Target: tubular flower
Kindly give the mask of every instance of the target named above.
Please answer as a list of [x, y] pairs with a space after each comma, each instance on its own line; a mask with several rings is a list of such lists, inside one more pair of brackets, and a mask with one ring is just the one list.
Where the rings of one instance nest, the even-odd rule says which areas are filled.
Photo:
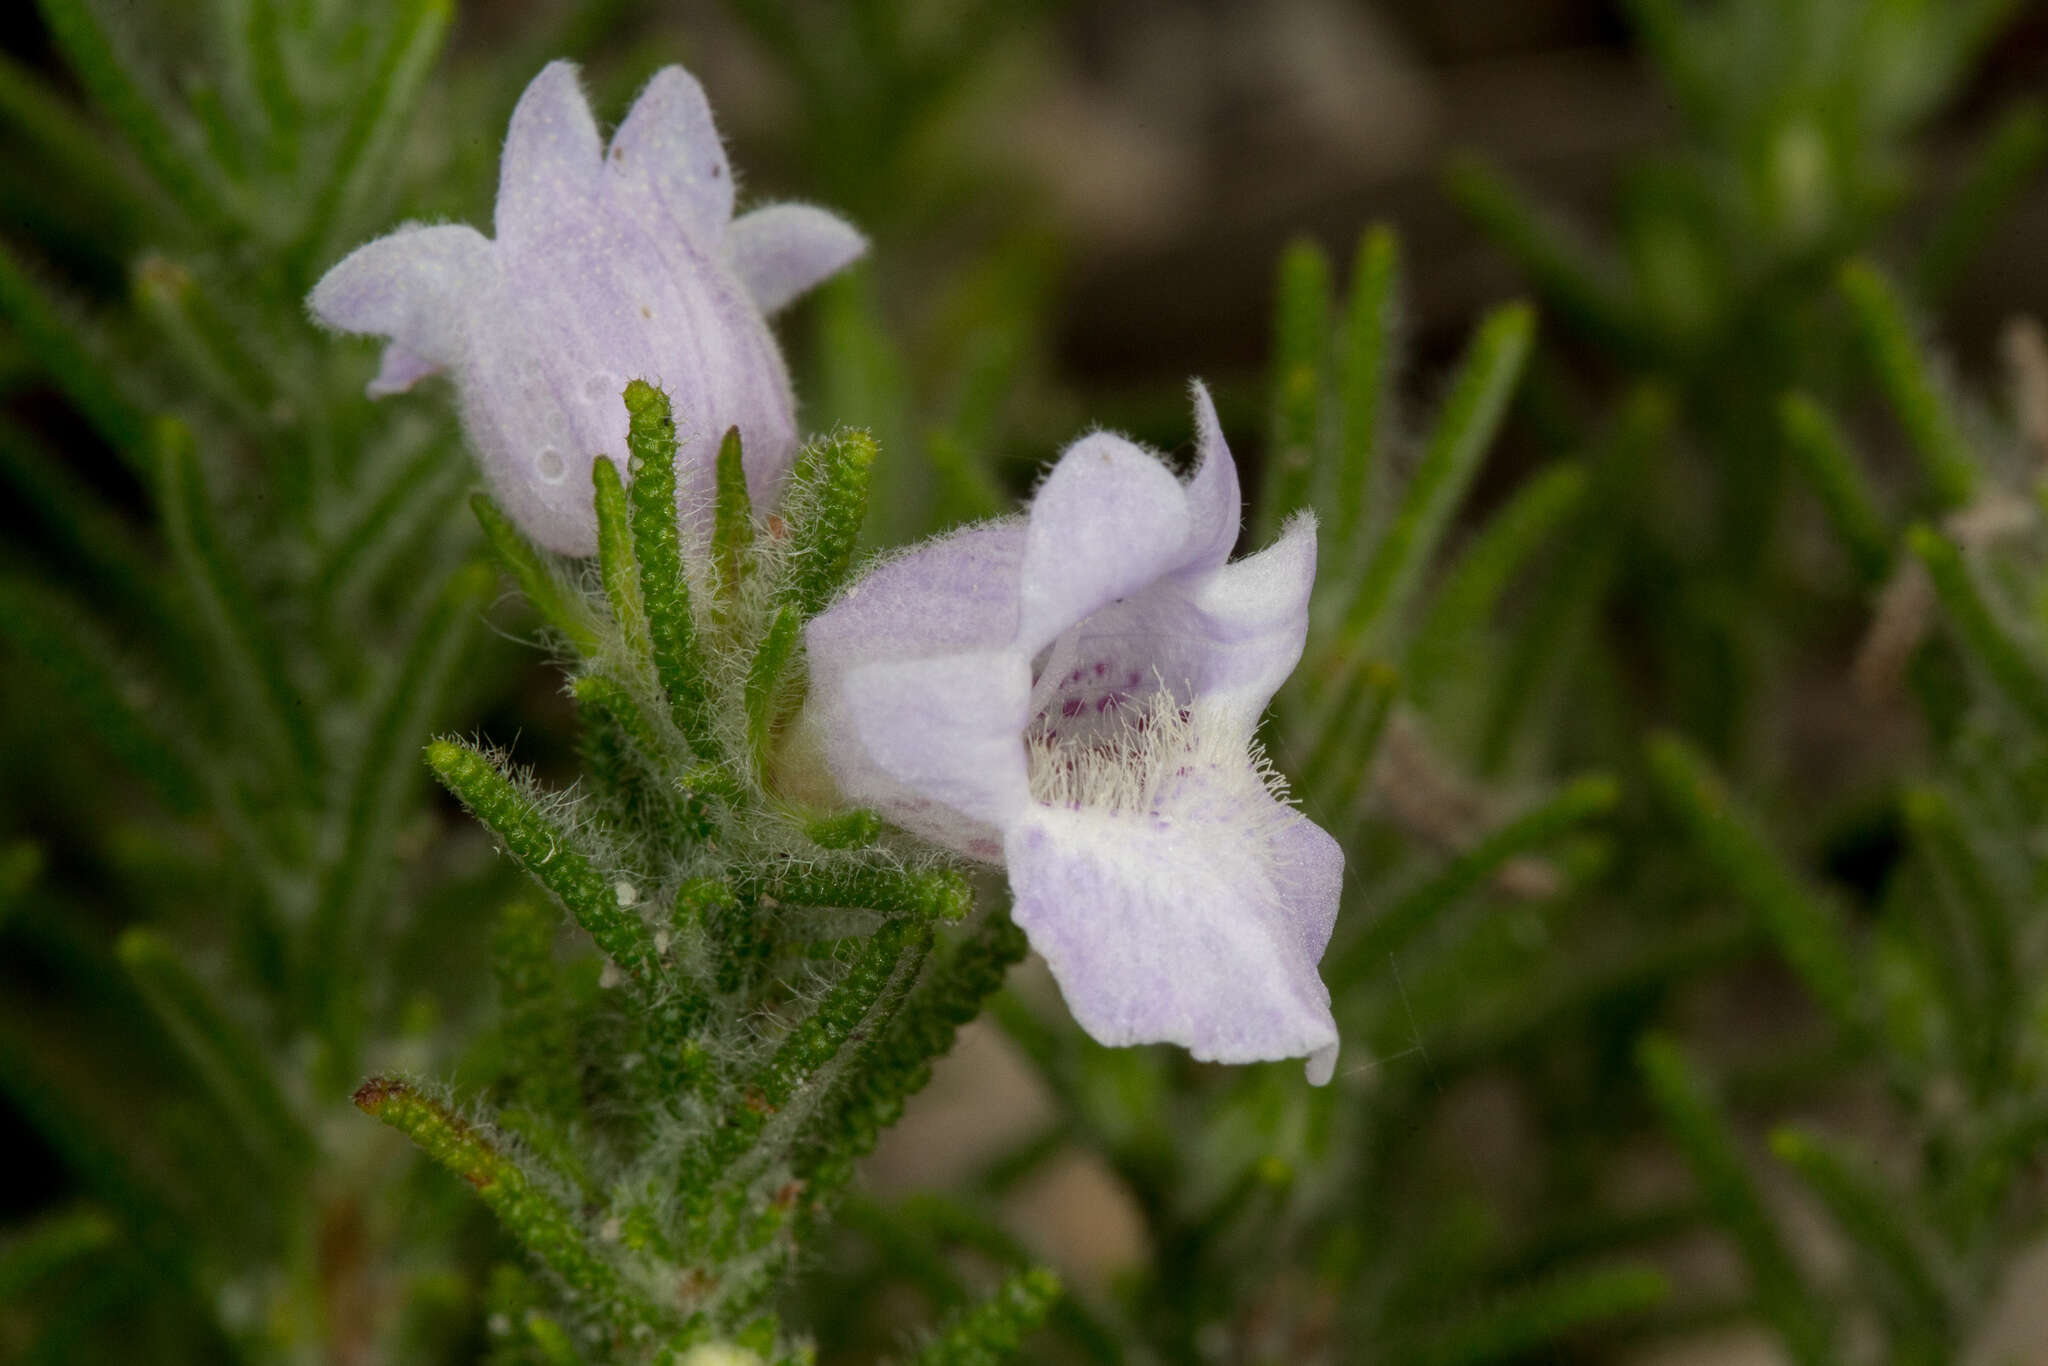
[[446, 371], [457, 385], [464, 425], [493, 493], [529, 536], [562, 554], [589, 555], [597, 543], [588, 473], [597, 454], [624, 460], [627, 418], [621, 395], [627, 381], [642, 377], [663, 386], [674, 401], [680, 439], [678, 497], [687, 526], [710, 500], [716, 444], [730, 425], [741, 429], [749, 487], [756, 500], [770, 500], [793, 459], [797, 438], [790, 381], [765, 317], [857, 257], [866, 246], [857, 231], [824, 210], [799, 204], [768, 205], [735, 220], [733, 178], [701, 86], [679, 66], [655, 74], [606, 147], [569, 63], [557, 61], [532, 80], [513, 113], [501, 164], [493, 240], [464, 225], [408, 225], [355, 251], [328, 272], [311, 294], [311, 310], [328, 327], [389, 339], [371, 397], [407, 390], [423, 376]]
[[1200, 463], [1185, 485], [1153, 453], [1103, 432], [1075, 442], [1051, 470], [1024, 516], [965, 529], [883, 563], [810, 624], [806, 639], [813, 689], [804, 724], [842, 791], [921, 835], [1009, 871], [1016, 921], [1049, 964], [1079, 1024], [1102, 1043], [1176, 1042], [1204, 1060], [1236, 1063], [1306, 1055], [1311, 1082], [1330, 1079], [1338, 1034], [1316, 966], [1332, 932], [1344, 860], [1336, 842], [1293, 807], [1252, 739], [1260, 713], [1302, 654], [1315, 555], [1314, 521], [1300, 515], [1266, 551], [1228, 564], [1242, 509], [1236, 472], [1205, 390], [1194, 388]]

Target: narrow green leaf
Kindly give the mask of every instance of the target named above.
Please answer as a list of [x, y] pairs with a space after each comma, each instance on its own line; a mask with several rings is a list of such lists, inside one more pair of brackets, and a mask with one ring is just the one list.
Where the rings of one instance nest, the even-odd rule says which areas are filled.
[[[975, 1252], [999, 1265], [1024, 1270], [1035, 1264], [1035, 1254], [997, 1222], [959, 1202], [932, 1195], [916, 1195], [898, 1205], [898, 1211], [929, 1226], [932, 1235]], [[1088, 1361], [1098, 1366], [1121, 1366], [1127, 1355], [1126, 1342], [1078, 1297], [1062, 1295], [1056, 1302], [1046, 1322]]]
[[405, 652], [384, 682], [367, 734], [362, 737], [348, 782], [341, 848], [322, 879], [319, 897], [306, 927], [302, 966], [308, 996], [327, 1011], [323, 1022], [345, 1059], [344, 1076], [360, 1076], [354, 1057], [347, 1053], [371, 994], [359, 983], [363, 965], [374, 956], [373, 925], [364, 923], [371, 903], [390, 882], [396, 859], [392, 846], [401, 819], [408, 814], [407, 792], [418, 774], [410, 759], [421, 735], [428, 733], [459, 665], [465, 663], [495, 577], [485, 565], [471, 562], [452, 574], [411, 634]]
[[107, 157], [105, 135], [86, 120], [37, 73], [8, 56], [0, 56], [0, 125], [35, 144], [41, 152], [37, 173], [63, 170], [86, 181], [102, 202], [101, 209], [119, 220], [123, 232], [148, 216], [149, 202], [142, 188], [133, 180], [131, 164]]
[[1391, 227], [1377, 224], [1362, 235], [1353, 264], [1349, 300], [1343, 324], [1339, 382], [1341, 426], [1340, 459], [1334, 463], [1327, 497], [1318, 500], [1318, 509], [1326, 520], [1328, 541], [1343, 554], [1361, 542], [1373, 501], [1382, 444], [1392, 423], [1390, 412], [1399, 327], [1401, 261], [1399, 240]]
[[206, 785], [176, 723], [160, 723], [153, 715], [151, 689], [137, 676], [139, 671], [105, 640], [83, 609], [48, 590], [13, 578], [0, 578], [0, 638], [13, 643], [18, 659], [41, 673], [51, 684], [49, 695], [83, 721], [119, 762], [151, 784], [175, 813], [196, 811], [206, 794]]
[[1831, 1213], [1853, 1247], [1884, 1281], [1885, 1294], [1871, 1296], [1901, 1336], [1894, 1349], [1916, 1346], [1926, 1355], [1905, 1354], [1898, 1359], [1938, 1360], [1960, 1347], [1954, 1336], [1956, 1310], [1937, 1270], [1927, 1231], [1916, 1226], [1895, 1183], [1876, 1171], [1870, 1159], [1852, 1155], [1813, 1133], [1789, 1126], [1772, 1133], [1771, 1145], [1776, 1157], [1798, 1172]]
[[1434, 594], [1409, 645], [1405, 671], [1416, 696], [1429, 696], [1435, 683], [1458, 664], [1460, 647], [1495, 613], [1504, 594], [1526, 576], [1529, 562], [1542, 550], [1551, 534], [1582, 505], [1589, 483], [1584, 466], [1563, 462], [1548, 468], [1525, 482], [1470, 543]]
[[491, 759], [468, 745], [442, 740], [427, 746], [428, 763], [451, 793], [500, 838], [515, 860], [563, 903], [601, 951], [621, 968], [643, 980], [655, 980], [659, 957], [646, 924], [630, 906], [622, 905], [617, 889], [540, 809], [533, 799], [496, 767]]
[[867, 909], [892, 914], [906, 914], [939, 921], [959, 921], [972, 909], [974, 897], [971, 882], [954, 870], [903, 872], [886, 868], [825, 866], [765, 875], [759, 878], [756, 890], [777, 900], [806, 906]]
[[678, 1097], [692, 1093], [708, 1101], [715, 1097], [717, 1072], [708, 1049], [694, 1037], [711, 1015], [712, 999], [706, 995], [672, 991], [661, 995], [642, 1011], [636, 1022], [644, 1061], [636, 1079], [643, 1106], [650, 1114], [672, 1104]]
[[1029, 945], [1007, 914], [992, 913], [979, 923], [971, 935], [950, 947], [918, 980], [902, 1008], [855, 1075], [842, 1086], [839, 1100], [820, 1115], [798, 1157], [798, 1169], [811, 1184], [813, 1209], [822, 1209], [826, 1195], [849, 1181], [859, 1158], [871, 1151], [880, 1134], [900, 1117], [905, 1101], [929, 1082], [933, 1062], [951, 1048], [958, 1031], [978, 1015], [984, 1002], [1000, 988], [1009, 968], [1023, 959]]
[[881, 818], [873, 811], [858, 809], [816, 819], [805, 822], [805, 834], [813, 843], [828, 849], [853, 849], [872, 845], [880, 838], [884, 828]]
[[1320, 443], [1332, 353], [1331, 268], [1327, 254], [1315, 242], [1304, 239], [1289, 243], [1279, 263], [1275, 302], [1272, 408], [1273, 426], [1258, 507], [1262, 528], [1270, 531], [1307, 502]]
[[665, 755], [665, 749], [654, 726], [624, 687], [602, 674], [587, 673], [577, 677], [573, 685], [573, 692], [579, 704], [597, 711], [610, 723], [620, 728], [648, 762], [658, 761]]
[[380, 480], [351, 509], [340, 535], [332, 539], [323, 551], [320, 566], [307, 590], [307, 597], [331, 611], [334, 598], [346, 592], [363, 591], [376, 581], [384, 563], [402, 556], [401, 543], [417, 531], [416, 522], [424, 515], [432, 515], [444, 489], [455, 479], [467, 484], [469, 472], [452, 457], [451, 443], [431, 442]]
[[588, 781], [614, 817], [627, 821], [648, 820], [692, 839], [709, 839], [717, 829], [713, 802], [730, 803], [736, 794], [721, 783], [701, 781], [705, 775], [730, 782], [723, 771], [707, 764], [675, 776], [672, 768], [678, 747], [662, 733], [639, 702], [623, 685], [603, 674], [592, 672], [577, 677], [572, 690], [582, 713], [581, 748]]
[[250, 148], [253, 116], [240, 116], [230, 113], [218, 82], [208, 74], [195, 72], [183, 77], [179, 83], [191, 117], [196, 123], [205, 156], [222, 179], [231, 184], [244, 181], [250, 169]]
[[1549, 731], [1530, 720], [1545, 707], [1555, 711], [1583, 670], [1587, 643], [1619, 553], [1621, 534], [1642, 481], [1644, 468], [1670, 429], [1674, 406], [1659, 388], [1644, 384], [1630, 394], [1612, 428], [1600, 436], [1590, 467], [1590, 484], [1578, 516], [1560, 537], [1558, 563], [1518, 619], [1505, 659], [1495, 667], [1479, 746], [1479, 769], [1486, 775], [1500, 774], [1532, 732], [1547, 741]]
[[1336, 808], [1348, 811], [1361, 804], [1370, 790], [1373, 764], [1401, 693], [1402, 678], [1398, 670], [1378, 658], [1362, 654], [1344, 662], [1328, 701], [1308, 730], [1309, 740], [1300, 770], [1300, 788]]
[[714, 519], [713, 554], [723, 595], [729, 600], [737, 596], [744, 575], [749, 565], [754, 533], [753, 512], [745, 474], [741, 436], [737, 427], [731, 427], [722, 439], [717, 456]]
[[385, 604], [395, 599], [401, 604], [416, 600], [422, 584], [450, 571], [455, 560], [469, 558], [460, 511], [474, 478], [467, 459], [448, 460], [445, 453], [460, 449], [449, 445], [437, 460], [438, 468], [427, 474], [412, 494], [387, 507], [393, 515], [387, 524], [371, 520], [387, 510], [373, 505], [361, 520], [350, 527], [348, 534], [362, 536], [357, 563], [347, 566], [345, 575], [336, 585], [339, 601], [319, 606], [339, 613], [366, 607], [379, 612], [391, 610]]
[[247, 69], [268, 128], [268, 141], [273, 150], [273, 159], [280, 168], [288, 169], [296, 163], [301, 113], [285, 60], [278, 21], [282, 4], [275, 0], [253, 0], [247, 6], [247, 18], [239, 36], [247, 57]]
[[434, 63], [452, 17], [454, 0], [397, 0], [394, 13], [378, 27], [389, 35], [375, 67], [358, 89], [353, 114], [326, 166], [326, 179], [311, 201], [313, 206], [301, 236], [309, 260], [327, 256], [336, 238], [345, 235], [351, 216], [364, 199], [371, 184], [386, 172], [389, 154], [413, 110], [417, 95]]
[[[0, 1092], [23, 1121], [40, 1136], [84, 1191], [111, 1212], [126, 1237], [159, 1262], [158, 1271], [171, 1285], [191, 1288], [200, 1240], [174, 1205], [179, 1192], [168, 1187], [161, 1174], [148, 1166], [114, 1116], [120, 1112], [87, 1103], [76, 1091], [80, 1078], [64, 1075], [61, 1063], [11, 1020], [0, 1021]], [[134, 1016], [138, 1028], [146, 1027], [146, 1016]], [[95, 965], [112, 977], [102, 958]]]
[[1671, 1286], [1663, 1273], [1647, 1267], [1622, 1267], [1573, 1273], [1540, 1284], [1510, 1291], [1458, 1315], [1456, 1324], [1423, 1338], [1413, 1350], [1401, 1354], [1401, 1360], [1414, 1366], [1476, 1366], [1554, 1353], [1559, 1338], [1662, 1305], [1670, 1296]]
[[545, 1366], [584, 1366], [586, 1359], [576, 1347], [567, 1330], [553, 1319], [536, 1310], [529, 1310], [522, 1321], [528, 1341], [534, 1346]]
[[776, 597], [806, 620], [821, 611], [838, 590], [845, 577], [867, 505], [867, 494], [878, 449], [873, 437], [862, 430], [842, 430], [810, 442], [800, 454], [784, 508], [787, 542], [782, 552], [787, 561]]
[[252, 719], [271, 733], [272, 744], [308, 784], [316, 782], [323, 768], [311, 710], [288, 675], [273, 629], [263, 620], [229, 551], [204, 485], [191, 433], [182, 424], [166, 419], [157, 423], [158, 502], [165, 531], [177, 563], [220, 657], [220, 671]]
[[255, 1040], [213, 1003], [211, 990], [199, 980], [170, 944], [151, 931], [136, 926], [123, 933], [116, 946], [116, 955], [159, 1022], [221, 1106], [255, 1148], [291, 1170], [307, 1168], [315, 1159], [318, 1150], [312, 1132], [281, 1090], [273, 1067]]
[[566, 1122], [583, 1110], [571, 1008], [561, 989], [561, 973], [553, 956], [557, 914], [529, 900], [513, 900], [500, 912], [492, 938], [493, 964], [499, 991], [504, 1070], [512, 1079], [514, 1098], [521, 1107], [558, 1125]]
[[1018, 1353], [1027, 1337], [1038, 1329], [1063, 1293], [1058, 1277], [1048, 1269], [1036, 1268], [1011, 1276], [993, 1297], [952, 1318], [943, 1326], [937, 1338], [922, 1349], [914, 1359], [915, 1366], [1002, 1366]]
[[133, 617], [133, 626], [154, 639], [159, 654], [188, 684], [202, 681], [184, 612], [163, 590], [160, 557], [144, 547], [134, 528], [76, 475], [66, 461], [26, 431], [0, 419], [0, 480], [14, 492], [18, 507], [33, 515], [55, 550], [75, 568], [76, 577], [115, 601]]
[[230, 406], [247, 426], [268, 426], [270, 408], [277, 395], [266, 364], [244, 346], [240, 330], [223, 315], [187, 266], [153, 252], [138, 259], [132, 269], [132, 290], [138, 305], [190, 371], [213, 390], [216, 397]]
[[599, 644], [581, 595], [570, 589], [543, 558], [544, 553], [524, 536], [485, 494], [474, 494], [470, 503], [493, 555], [542, 618], [586, 658], [595, 654]]
[[1404, 494], [1398, 512], [1378, 544], [1344, 610], [1345, 633], [1361, 636], [1376, 625], [1398, 621], [1497, 431], [1529, 351], [1534, 329], [1534, 313], [1525, 305], [1510, 305], [1489, 315], [1479, 328], [1441, 407], [1422, 458]]
[[113, 1221], [102, 1211], [88, 1207], [68, 1209], [41, 1217], [0, 1244], [0, 1303], [13, 1303], [38, 1287], [39, 1283], [116, 1242], [119, 1232]]
[[2039, 100], [2025, 99], [2005, 113], [1978, 149], [1957, 190], [1929, 232], [1917, 260], [1914, 278], [1921, 298], [1940, 299], [1952, 290], [2048, 155], [2048, 119]]
[[741, 897], [729, 883], [711, 877], [686, 880], [678, 894], [672, 918], [679, 937], [695, 935], [711, 943], [712, 983], [721, 994], [737, 995], [751, 983], [772, 957], [775, 945], [762, 930], [762, 917], [756, 896]]
[[[893, 967], [883, 987], [832, 1057], [829, 1075], [819, 1067], [810, 1068], [810, 1099], [782, 1149], [800, 1170], [807, 1152], [814, 1150], [822, 1125], [834, 1122], [888, 1054], [888, 1045], [906, 1004], [922, 975], [934, 942], [928, 930], [913, 930], [901, 952], [891, 950]], [[751, 1250], [765, 1247], [793, 1222], [807, 1222], [818, 1214], [830, 1190], [805, 1183], [805, 1203], [778, 1200], [741, 1233], [743, 1245]], [[873, 947], [856, 940], [851, 941], [856, 971]], [[790, 1235], [800, 1244], [801, 1232]]]
[[623, 395], [629, 418], [628, 447], [630, 455], [630, 523], [642, 599], [647, 616], [652, 661], [670, 704], [672, 721], [699, 756], [708, 759], [716, 754], [704, 664], [698, 650], [696, 625], [680, 549], [675, 462], [678, 447], [668, 395], [642, 380], [629, 381]]
[[1429, 1056], [1433, 1076], [1460, 1075], [1526, 1049], [1530, 1042], [1572, 1030], [1596, 1029], [1614, 1005], [1664, 993], [1754, 955], [1764, 938], [1748, 920], [1723, 916], [1701, 923], [1640, 933], [1618, 946], [1596, 945], [1589, 954], [1575, 955], [1557, 970], [1515, 985], [1511, 993], [1490, 1005], [1465, 1009], [1456, 1029], [1430, 1041]]
[[1865, 1027], [1865, 1001], [1856, 957], [1838, 906], [1806, 885], [1765, 838], [1756, 819], [1738, 804], [1703, 755], [1678, 737], [1666, 734], [1651, 739], [1647, 754], [1651, 775], [1661, 796], [1681, 820], [1694, 845], [1707, 864], [1761, 921], [1788, 965], [1837, 1025], [1854, 1033]]
[[638, 656], [652, 659], [640, 578], [633, 547], [628, 495], [616, 467], [608, 457], [598, 456], [593, 465], [594, 504], [597, 523], [600, 578], [619, 629], [629, 649]]
[[408, 1136], [441, 1166], [466, 1181], [498, 1216], [509, 1232], [602, 1320], [658, 1325], [663, 1317], [631, 1289], [608, 1260], [598, 1253], [575, 1217], [473, 1127], [442, 1104], [424, 1096], [404, 1082], [380, 1078], [360, 1086], [353, 1099], [359, 1109]]
[[2023, 641], [1988, 599], [1954, 543], [1928, 527], [1916, 526], [1907, 531], [1908, 548], [1925, 565], [1946, 615], [1964, 646], [2007, 700], [2035, 727], [2048, 728], [2048, 674], [2031, 643]]
[[895, 978], [906, 955], [921, 955], [931, 942], [929, 928], [908, 919], [888, 921], [871, 936], [846, 973], [825, 996], [815, 1010], [792, 1028], [764, 1067], [743, 1086], [739, 1102], [680, 1164], [676, 1188], [701, 1230], [715, 1184], [728, 1167], [742, 1157], [761, 1134], [771, 1116], [790, 1104], [800, 1089], [831, 1064]]
[[58, 385], [92, 427], [132, 469], [145, 472], [149, 467], [149, 424], [141, 405], [132, 397], [124, 370], [93, 330], [28, 271], [13, 252], [0, 243], [0, 316], [20, 338], [29, 357]]
[[674, 780], [678, 791], [699, 798], [713, 799], [730, 804], [743, 798], [746, 790], [730, 773], [720, 766], [712, 764], [703, 764], [686, 770]]
[[1906, 304], [1893, 283], [1871, 261], [1853, 260], [1842, 266], [1838, 280], [1880, 385], [1909, 438], [1937, 506], [1945, 510], [1967, 505], [1975, 494], [1978, 478], [1977, 464], [1949, 395], [1945, 392], [1910, 323]]
[[1932, 909], [1951, 908], [1957, 919], [1951, 923], [1949, 936], [1957, 993], [1958, 1031], [1969, 1054], [1967, 1065], [1979, 1095], [1988, 1097], [2011, 1084], [2006, 1069], [2014, 1047], [2021, 992], [2018, 976], [2019, 949], [2006, 895], [1979, 854], [1948, 797], [1935, 788], [1911, 788], [1901, 801], [1916, 852], [1937, 879]]
[[207, 236], [236, 236], [234, 216], [227, 206], [227, 192], [209, 166], [187, 129], [175, 126], [162, 115], [163, 99], [144, 88], [130, 57], [118, 51], [112, 36], [103, 28], [86, 0], [37, 0], [49, 34], [99, 108], [122, 131], [149, 172]]
[[799, 643], [802, 623], [798, 608], [786, 605], [778, 611], [756, 652], [745, 683], [744, 696], [750, 754], [757, 773], [765, 768], [776, 722], [779, 718], [782, 684]]
[[1445, 176], [1449, 196], [1525, 270], [1554, 309], [1601, 343], [1627, 352], [1636, 349], [1634, 324], [1623, 291], [1613, 282], [1613, 271], [1596, 251], [1531, 203], [1527, 195], [1497, 171], [1474, 157], [1455, 158]]
[[1445, 866], [1372, 917], [1363, 930], [1330, 963], [1327, 974], [1334, 980], [1355, 980], [1370, 974], [1391, 955], [1396, 955], [1459, 902], [1482, 887], [1513, 859], [1542, 849], [1564, 835], [1611, 812], [1619, 800], [1619, 785], [1604, 773], [1578, 777], [1556, 793], [1483, 836], [1476, 844], [1451, 859]]
[[1827, 1366], [1835, 1361], [1831, 1330], [1818, 1307], [1821, 1302], [1790, 1253], [1740, 1153], [1734, 1132], [1716, 1097], [1673, 1041], [1654, 1034], [1642, 1040], [1636, 1055], [1652, 1099], [1671, 1136], [1689, 1165], [1712, 1214], [1733, 1240], [1748, 1269], [1752, 1293], [1762, 1313], [1799, 1366]]
[[1890, 572], [1894, 537], [1863, 474], [1861, 461], [1831, 414], [1809, 395], [1790, 391], [1779, 400], [1779, 420], [1785, 442], [1811, 482], [1858, 574], [1866, 584], [1882, 583]]

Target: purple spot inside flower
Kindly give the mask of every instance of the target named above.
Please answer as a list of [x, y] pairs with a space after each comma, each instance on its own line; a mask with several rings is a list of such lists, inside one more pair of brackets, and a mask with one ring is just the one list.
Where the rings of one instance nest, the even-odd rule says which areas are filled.
[[1082, 699], [1070, 697], [1063, 702], [1062, 709], [1062, 716], [1071, 718], [1077, 715], [1082, 711], [1084, 704]]
[[1105, 677], [1109, 670], [1109, 664], [1105, 661], [1098, 661], [1094, 666], [1094, 673], [1098, 678]]

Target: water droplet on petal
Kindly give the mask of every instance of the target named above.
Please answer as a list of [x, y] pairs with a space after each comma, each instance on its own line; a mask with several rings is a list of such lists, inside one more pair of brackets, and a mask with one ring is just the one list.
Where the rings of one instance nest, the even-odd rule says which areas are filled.
[[567, 465], [564, 457], [559, 449], [551, 446], [542, 449], [535, 461], [535, 470], [541, 480], [548, 484], [559, 484], [567, 477]]

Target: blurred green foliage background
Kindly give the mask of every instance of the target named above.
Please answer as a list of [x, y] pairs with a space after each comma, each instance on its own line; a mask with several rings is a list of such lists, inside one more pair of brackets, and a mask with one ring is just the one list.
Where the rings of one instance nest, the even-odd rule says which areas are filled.
[[[2048, 1362], [2048, 914], [2048, 336], [2045, 8], [2012, 0], [1274, 0], [1270, 3], [730, 0], [729, 4], [42, 0], [0, 16], [0, 1358], [36, 1361], [603, 1361], [614, 1347], [524, 1333], [520, 1251], [456, 1182], [347, 1104], [371, 1071], [443, 1077], [465, 1105], [513, 1087], [491, 926], [526, 884], [417, 763], [430, 734], [481, 732], [562, 787], [592, 762], [526, 606], [479, 569], [467, 461], [444, 392], [367, 404], [368, 348], [319, 335], [299, 301], [339, 253], [406, 216], [484, 222], [506, 114], [541, 62], [576, 57], [601, 117], [616, 119], [649, 72], [679, 60], [704, 80], [749, 196], [814, 198], [872, 234], [871, 258], [781, 322], [808, 430], [865, 426], [882, 446], [866, 535], [877, 548], [1011, 508], [1063, 443], [1097, 423], [1184, 454], [1187, 378], [1208, 380], [1255, 498], [1250, 546], [1304, 503], [1322, 518], [1322, 571], [1308, 653], [1266, 736], [1310, 814], [1346, 842], [1351, 881], [1326, 970], [1347, 1040], [1337, 1085], [1310, 1093], [1293, 1066], [1227, 1070], [1089, 1044], [1030, 965], [1016, 971], [777, 1293], [783, 1323], [831, 1362], [900, 1357], [1018, 1268], [1048, 1262], [1066, 1281], [1024, 1357], [1089, 1362]], [[989, 1360], [1001, 1333], [939, 1341], [931, 1360]]]

